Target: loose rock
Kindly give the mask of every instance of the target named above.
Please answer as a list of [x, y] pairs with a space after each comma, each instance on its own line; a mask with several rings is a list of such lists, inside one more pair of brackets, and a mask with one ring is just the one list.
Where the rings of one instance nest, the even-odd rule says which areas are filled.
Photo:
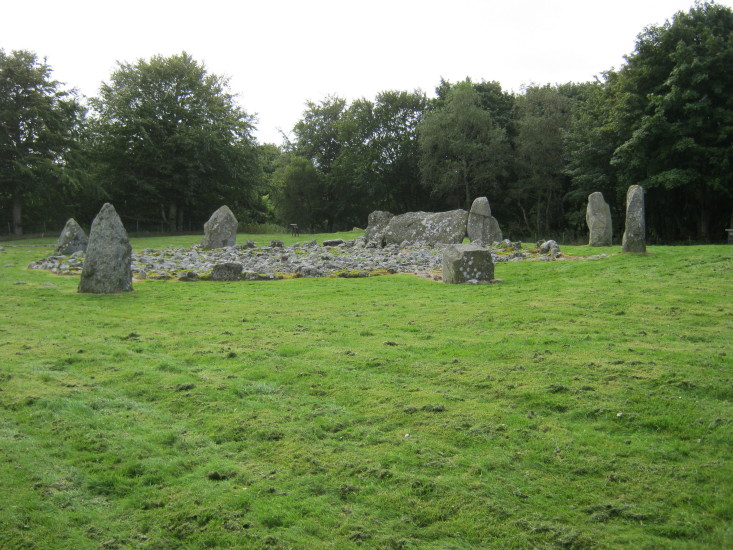
[[211, 275], [211, 281], [235, 281], [241, 279], [243, 268], [242, 264], [229, 262], [231, 263], [226, 263], [214, 265]]

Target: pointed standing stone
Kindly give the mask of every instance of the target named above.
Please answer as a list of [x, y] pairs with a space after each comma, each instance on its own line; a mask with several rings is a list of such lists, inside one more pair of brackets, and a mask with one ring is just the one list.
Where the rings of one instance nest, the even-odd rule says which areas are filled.
[[644, 192], [642, 187], [638, 185], [631, 185], [627, 192], [625, 229], [622, 242], [622, 252], [627, 253], [646, 253], [645, 236]]
[[589, 246], [611, 246], [612, 242], [612, 226], [610, 208], [604, 199], [602, 193], [595, 192], [588, 196], [588, 203], [586, 213], [586, 220], [589, 230]]
[[485, 197], [479, 197], [473, 201], [468, 217], [467, 230], [467, 235], [471, 242], [477, 244], [489, 245], [493, 242], [500, 242], [503, 238], [502, 233], [497, 220], [491, 215], [491, 211], [488, 199]]
[[132, 291], [131, 248], [127, 234], [121, 221], [113, 206], [106, 202], [95, 218], [91, 227], [86, 255], [84, 261], [78, 292], [84, 293], [109, 294]]
[[236, 241], [236, 234], [238, 225], [238, 221], [228, 206], [224, 205], [214, 212], [210, 218], [204, 225], [205, 234], [201, 244], [205, 248], [212, 249], [233, 246]]
[[66, 223], [60, 235], [55, 247], [55, 253], [61, 255], [70, 255], [80, 251], [85, 252], [88, 245], [88, 238], [84, 231], [74, 219], [70, 218]]

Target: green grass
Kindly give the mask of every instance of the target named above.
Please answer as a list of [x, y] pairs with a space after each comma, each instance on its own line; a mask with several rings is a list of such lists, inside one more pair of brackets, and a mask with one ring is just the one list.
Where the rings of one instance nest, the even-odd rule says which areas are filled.
[[[51, 253], [49, 241], [13, 242], [0, 255], [0, 549], [189, 548], [471, 549], [476, 548], [733, 548], [733, 246], [650, 247], [648, 255], [621, 255], [613, 248], [562, 247], [568, 254], [587, 255], [610, 251], [614, 256], [594, 261], [503, 263], [496, 266], [497, 286], [451, 286], [403, 275], [358, 279], [309, 279], [231, 283], [155, 281], [135, 282], [135, 292], [118, 295], [77, 295], [77, 278], [24, 269], [28, 263]], [[134, 240], [134, 249], [191, 245], [197, 237]], [[255, 242], [311, 240], [258, 235]]]

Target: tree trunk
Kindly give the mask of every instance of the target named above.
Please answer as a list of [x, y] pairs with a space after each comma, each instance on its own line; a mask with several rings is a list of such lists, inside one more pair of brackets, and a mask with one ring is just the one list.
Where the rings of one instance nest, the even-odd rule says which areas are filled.
[[13, 230], [14, 234], [19, 236], [23, 234], [22, 217], [22, 201], [19, 193], [17, 193], [13, 196], [12, 207], [12, 220]]
[[700, 238], [704, 241], [709, 241], [709, 210], [703, 205], [700, 209], [699, 213], [698, 222], [698, 234]]
[[174, 201], [169, 204], [167, 220], [168, 220], [169, 231], [175, 233], [177, 229], [178, 209], [177, 203]]

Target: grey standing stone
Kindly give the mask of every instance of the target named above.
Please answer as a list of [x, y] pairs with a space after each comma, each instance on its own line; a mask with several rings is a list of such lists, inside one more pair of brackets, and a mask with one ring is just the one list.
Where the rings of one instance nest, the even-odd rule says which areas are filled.
[[487, 248], [474, 244], [458, 244], [447, 246], [444, 251], [442, 261], [443, 281], [448, 284], [468, 284], [489, 283], [494, 279], [494, 266], [491, 254]]
[[367, 243], [378, 243], [381, 247], [384, 232], [389, 222], [395, 215], [386, 211], [374, 211], [368, 215], [368, 225], [365, 231], [364, 238]]
[[389, 222], [383, 233], [382, 242], [387, 245], [392, 244], [403, 246], [434, 246], [438, 244], [460, 244], [466, 235], [466, 228], [468, 212], [464, 210], [455, 210], [446, 212], [435, 213], [421, 212], [412, 212], [394, 216]]
[[61, 255], [70, 255], [80, 251], [85, 252], [88, 245], [88, 237], [79, 224], [71, 217], [66, 223], [61, 233], [55, 246], [55, 253]]
[[646, 253], [645, 236], [644, 189], [638, 185], [631, 185], [627, 192], [625, 229], [622, 242], [622, 252], [627, 253]]
[[479, 197], [473, 201], [468, 217], [467, 228], [467, 235], [472, 243], [487, 245], [496, 242], [502, 241], [503, 235], [497, 220], [491, 215], [491, 211], [488, 199], [485, 197]]
[[238, 225], [238, 221], [228, 206], [224, 205], [214, 212], [210, 218], [204, 225], [204, 230], [205, 234], [202, 243], [202, 247], [212, 249], [233, 246], [236, 241], [236, 234]]
[[78, 292], [83, 293], [110, 294], [133, 291], [131, 265], [132, 251], [127, 234], [120, 218], [111, 204], [106, 203], [95, 218], [91, 227], [86, 255], [84, 260]]
[[612, 242], [612, 225], [610, 208], [604, 199], [602, 193], [595, 192], [589, 195], [586, 213], [586, 220], [589, 230], [589, 246], [611, 246]]

